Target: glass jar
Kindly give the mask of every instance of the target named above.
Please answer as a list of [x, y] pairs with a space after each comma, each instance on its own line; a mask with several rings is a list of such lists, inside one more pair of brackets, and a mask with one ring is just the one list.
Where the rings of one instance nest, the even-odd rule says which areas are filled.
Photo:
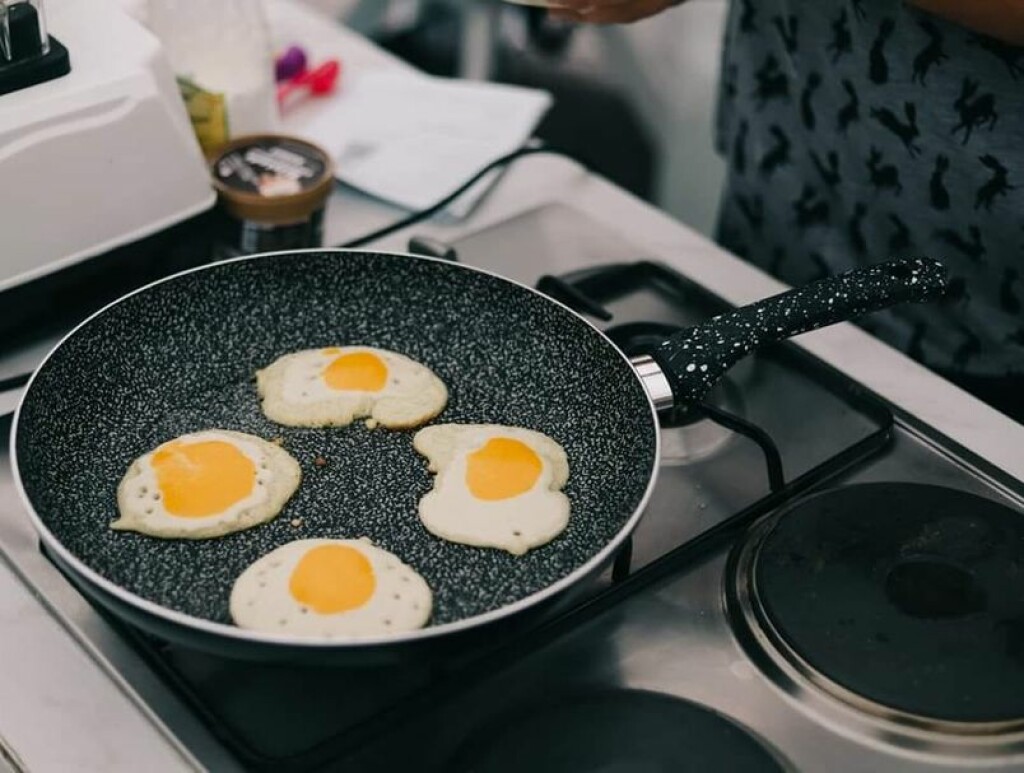
[[221, 222], [215, 252], [218, 258], [272, 251], [321, 247], [323, 239], [323, 215], [326, 201], [333, 187], [333, 168], [328, 154], [316, 145], [297, 138], [272, 133], [238, 138], [225, 145], [212, 161], [211, 170], [221, 209]]

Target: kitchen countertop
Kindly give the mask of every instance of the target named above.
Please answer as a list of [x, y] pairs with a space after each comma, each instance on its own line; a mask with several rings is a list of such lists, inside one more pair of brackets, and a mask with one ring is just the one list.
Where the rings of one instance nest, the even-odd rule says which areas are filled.
[[[44, 577], [46, 594], [60, 594], [83, 610], [83, 617], [57, 620], [0, 562], [0, 618], [6, 632], [0, 639], [0, 653], [9, 667], [0, 699], [0, 761], [5, 740], [32, 770], [131, 770], [144, 758], [153, 770], [186, 769], [197, 764], [192, 759], [95, 652], [77, 644], [70, 632], [87, 617], [88, 604], [41, 558], [33, 583]], [[697, 233], [572, 162], [560, 157], [534, 156], [517, 161], [468, 219], [460, 223], [440, 222], [418, 225], [379, 242], [374, 248], [403, 251], [411, 235], [428, 235], [450, 243], [537, 208], [558, 202], [605, 224], [618, 223], [623, 233], [640, 251], [636, 258], [663, 261], [737, 305], [785, 290], [783, 285], [708, 241]], [[937, 428], [955, 442], [1016, 478], [1024, 478], [1024, 428], [853, 326], [845, 324], [801, 336], [800, 344], [892, 403], [895, 408]], [[408, 67], [370, 43], [290, 0], [275, 0], [270, 4], [272, 24], [280, 44], [301, 41], [315, 57], [340, 54], [349, 73], [365, 68]], [[339, 243], [389, 223], [405, 213], [340, 187], [328, 203], [325, 243]], [[463, 253], [462, 260], [531, 284], [540, 273], [557, 273], [580, 267], [569, 260], [540, 266], [524, 254], [520, 259]], [[17, 502], [0, 503], [4, 519], [1, 540], [33, 538]], [[288, 117], [283, 129], [299, 132], [318, 106], [305, 104]]]
[[109, 677], [67, 633], [16, 578], [5, 563], [0, 564], [0, 661], [5, 664], [0, 700], [0, 771], [113, 771], [138, 769], [138, 760], [149, 760], [148, 768], [155, 771], [185, 769], [198, 767], [188, 752], [164, 732], [152, 714], [128, 689], [112, 687]]

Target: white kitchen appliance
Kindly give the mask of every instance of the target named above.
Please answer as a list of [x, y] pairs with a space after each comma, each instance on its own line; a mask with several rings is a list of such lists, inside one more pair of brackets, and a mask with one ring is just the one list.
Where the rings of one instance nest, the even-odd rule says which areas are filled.
[[173, 75], [158, 40], [112, 0], [49, 0], [46, 9], [46, 30], [69, 51], [71, 68], [68, 74], [0, 96], [0, 292], [149, 235], [210, 208], [215, 200], [207, 168], [193, 133]]

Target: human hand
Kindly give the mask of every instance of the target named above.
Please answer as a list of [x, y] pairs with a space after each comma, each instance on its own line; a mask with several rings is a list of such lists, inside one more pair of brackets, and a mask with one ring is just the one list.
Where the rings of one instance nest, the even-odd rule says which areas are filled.
[[558, 0], [561, 7], [553, 8], [549, 11], [552, 18], [568, 21], [601, 24], [632, 23], [653, 16], [681, 3], [684, 0]]

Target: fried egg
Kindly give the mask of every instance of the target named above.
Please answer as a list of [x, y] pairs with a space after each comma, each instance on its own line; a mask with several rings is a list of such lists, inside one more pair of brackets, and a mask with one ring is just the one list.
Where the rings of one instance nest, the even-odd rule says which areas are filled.
[[446, 424], [423, 428], [414, 437], [414, 448], [428, 459], [430, 471], [437, 473], [433, 488], [419, 502], [419, 515], [426, 528], [433, 534], [450, 541], [475, 546], [500, 548], [518, 556], [557, 537], [567, 527], [570, 510], [569, 500], [560, 490], [567, 482], [569, 471], [566, 454], [559, 444], [544, 434], [526, 429], [497, 425], [468, 425]]
[[242, 628], [302, 636], [333, 638], [359, 638], [412, 630], [422, 627], [431, 617], [432, 593], [424, 578], [390, 552], [374, 546], [370, 539], [356, 540], [328, 539], [297, 540], [277, 548], [251, 564], [235, 581], [230, 597], [230, 614], [235, 623]]
[[257, 373], [257, 386], [265, 415], [271, 420], [284, 425], [314, 427], [348, 425], [358, 418], [369, 417], [368, 425], [399, 429], [418, 426], [433, 418], [445, 408], [448, 396], [446, 385], [428, 368], [403, 355], [383, 349], [353, 346], [303, 350], [282, 356]]
[[163, 444], [133, 462], [118, 487], [117, 498], [120, 517], [110, 525], [114, 530], [130, 530], [157, 537], [174, 538], [200, 538], [217, 537], [265, 522], [277, 516], [298, 487], [301, 477], [300, 465], [283, 449], [258, 437], [233, 431], [216, 429], [184, 435]]

